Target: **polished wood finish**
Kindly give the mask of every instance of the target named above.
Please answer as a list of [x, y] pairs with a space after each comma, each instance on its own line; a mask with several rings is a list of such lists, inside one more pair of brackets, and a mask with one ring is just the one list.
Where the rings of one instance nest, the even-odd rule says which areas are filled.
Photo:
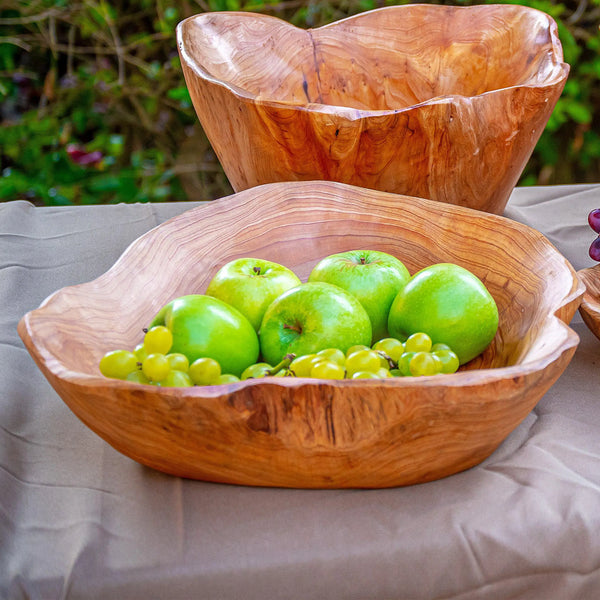
[[588, 327], [599, 340], [600, 338], [600, 264], [592, 267], [583, 269], [578, 271], [578, 275], [586, 287], [579, 310], [584, 321]]
[[[381, 487], [411, 484], [441, 478], [483, 461], [525, 417], [568, 365], [580, 339], [567, 325], [579, 306], [583, 287], [569, 263], [539, 232], [505, 218], [441, 203], [328, 182], [295, 182], [264, 185], [195, 207], [146, 233], [133, 243], [111, 269], [94, 281], [60, 290], [19, 322], [19, 334], [40, 368], [73, 413], [120, 452], [150, 467], [184, 477], [243, 484], [310, 488]], [[132, 347], [141, 340], [142, 330], [161, 306], [176, 296], [203, 292], [220, 266], [239, 256], [267, 258], [292, 268], [304, 282], [317, 261], [328, 254], [358, 248], [381, 250], [401, 258], [411, 273], [435, 262], [453, 262], [468, 268], [481, 278], [499, 305], [500, 329], [488, 349], [456, 374], [391, 380], [329, 381], [287, 378], [248, 381], [221, 386], [169, 389], [105, 379], [99, 374], [98, 361], [107, 350]]]
[[555, 22], [545, 14], [523, 6], [509, 5], [461, 7], [430, 5], [405, 5], [374, 10], [316, 29], [300, 30], [277, 18], [257, 14], [232, 12], [199, 14], [178, 24], [177, 39], [185, 77], [197, 115], [235, 191], [268, 182], [294, 180], [334, 180], [358, 186], [432, 199], [501, 214], [515, 185], [563, 89], [570, 68], [564, 62]]

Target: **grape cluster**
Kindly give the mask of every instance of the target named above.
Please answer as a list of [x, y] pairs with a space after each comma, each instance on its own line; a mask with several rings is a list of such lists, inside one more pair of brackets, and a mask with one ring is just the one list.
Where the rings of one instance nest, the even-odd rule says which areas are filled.
[[301, 356], [287, 355], [279, 365], [273, 366], [266, 363], [258, 363], [247, 368], [242, 374], [241, 379], [264, 377], [270, 375], [282, 377], [286, 376], [325, 379], [381, 379], [390, 377], [421, 376], [455, 372], [459, 366], [459, 358], [446, 344], [432, 344], [431, 338], [426, 333], [414, 333], [403, 342], [395, 338], [383, 338], [370, 347], [363, 345], [352, 346], [346, 353], [336, 348], [328, 348], [315, 353]]
[[[259, 362], [247, 367], [241, 375], [242, 380], [271, 376], [280, 377], [301, 377], [336, 380], [347, 379], [380, 379], [392, 377], [421, 376], [454, 373], [459, 369], [459, 358], [446, 344], [432, 344], [431, 338], [426, 333], [414, 333], [404, 341], [394, 338], [383, 338], [371, 346], [361, 345], [352, 346], [345, 353], [337, 348], [327, 348], [315, 353], [296, 357], [293, 353], [286, 355], [278, 365]], [[169, 353], [173, 341], [171, 331], [165, 326], [155, 326], [146, 332], [143, 341], [131, 351], [121, 349], [107, 352], [100, 361], [99, 367], [102, 374], [107, 377], [166, 387], [184, 387], [225, 384], [241, 380], [236, 375], [222, 373], [220, 365], [216, 360], [206, 357], [199, 358], [190, 364], [186, 356], [179, 353]]]
[[600, 209], [594, 209], [589, 213], [588, 218], [588, 222], [593, 231], [599, 234], [597, 238], [591, 243], [589, 250], [589, 256], [594, 260], [600, 262], [600, 213]]
[[234, 375], [221, 373], [221, 367], [217, 361], [208, 357], [198, 358], [190, 364], [186, 355], [179, 353], [169, 353], [173, 342], [172, 332], [166, 326], [155, 326], [145, 332], [143, 341], [131, 351], [121, 349], [108, 352], [101, 359], [99, 365], [100, 371], [104, 376], [139, 383], [151, 384], [166, 387], [190, 387], [196, 385], [215, 385], [234, 382], [240, 379]]

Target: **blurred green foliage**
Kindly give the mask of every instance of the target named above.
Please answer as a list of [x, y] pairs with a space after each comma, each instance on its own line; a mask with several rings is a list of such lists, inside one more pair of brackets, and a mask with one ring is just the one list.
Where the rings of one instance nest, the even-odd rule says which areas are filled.
[[[197, 121], [182, 74], [175, 42], [175, 26], [183, 18], [201, 12], [221, 10], [255, 11], [275, 15], [301, 27], [315, 27], [364, 11], [390, 4], [407, 3], [372, 0], [132, 0], [128, 1], [84, 0], [75, 3], [64, 0], [3, 1], [0, 14], [0, 200], [25, 199], [45, 205], [161, 201], [217, 198], [233, 191]], [[600, 0], [559, 1], [528, 0], [521, 3], [543, 10], [556, 19], [566, 60], [572, 69], [562, 96], [521, 179], [520, 185], [600, 182]], [[436, 3], [469, 5], [477, 2], [461, 1]]]

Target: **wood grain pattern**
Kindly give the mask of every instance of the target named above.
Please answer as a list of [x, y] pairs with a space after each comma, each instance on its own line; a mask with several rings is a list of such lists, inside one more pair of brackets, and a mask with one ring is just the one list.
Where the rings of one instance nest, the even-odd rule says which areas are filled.
[[598, 339], [600, 339], [600, 264], [593, 267], [580, 270], [576, 273], [583, 282], [586, 287], [579, 310], [582, 317], [587, 326]]
[[[471, 467], [486, 458], [530, 411], [567, 366], [580, 340], [567, 324], [577, 309], [584, 289], [568, 262], [539, 232], [505, 218], [450, 205], [329, 182], [290, 182], [264, 185], [192, 209], [139, 237], [108, 272], [93, 281], [58, 291], [20, 321], [19, 332], [30, 353], [63, 400], [81, 420], [120, 452], [150, 467], [185, 477], [242, 484], [309, 488], [386, 487], [428, 481]], [[236, 257], [249, 256], [272, 259], [291, 268], [305, 281], [316, 261], [330, 253], [368, 247], [400, 257], [411, 273], [435, 262], [455, 262], [473, 271], [487, 286], [499, 306], [500, 324], [497, 336], [486, 351], [456, 374], [432, 377], [329, 382], [291, 378], [247, 381], [223, 386], [169, 389], [104, 379], [97, 370], [100, 357], [111, 348], [131, 348], [141, 339], [142, 329], [161, 306], [178, 295], [203, 292], [219, 267]]]
[[433, 5], [407, 5], [374, 10], [316, 29], [302, 30], [274, 17], [248, 13], [209, 13], [191, 17], [178, 25], [177, 38], [184, 74], [197, 115], [235, 191], [265, 183], [292, 180], [333, 180], [368, 188], [416, 196], [501, 214], [511, 193], [563, 89], [570, 68], [564, 62], [555, 22], [542, 12], [516, 5], [457, 7]]

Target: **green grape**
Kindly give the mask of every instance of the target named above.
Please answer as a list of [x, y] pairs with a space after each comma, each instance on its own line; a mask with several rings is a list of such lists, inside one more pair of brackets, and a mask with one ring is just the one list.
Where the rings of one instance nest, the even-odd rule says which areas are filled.
[[375, 343], [371, 348], [379, 352], [382, 352], [392, 360], [396, 365], [400, 357], [404, 351], [404, 344], [399, 340], [395, 338], [383, 338]]
[[434, 353], [430, 353], [430, 355], [433, 360], [435, 364], [436, 372], [435, 374], [439, 374], [443, 373], [443, 365], [441, 360], [438, 355]]
[[402, 371], [401, 371], [398, 369], [391, 369], [389, 372], [392, 377], [402, 377], [403, 375]]
[[289, 368], [294, 373], [296, 377], [310, 377], [310, 375], [313, 363], [319, 359], [316, 354], [307, 354], [296, 358], [292, 361]]
[[448, 374], [453, 373], [457, 371], [460, 365], [458, 357], [453, 351], [449, 350], [439, 350], [433, 353], [433, 354], [439, 358], [442, 364], [441, 373]]
[[264, 362], [260, 362], [249, 366], [242, 372], [241, 376], [241, 380], [244, 380], [252, 378], [259, 378], [266, 377], [272, 368], [270, 364]]
[[153, 327], [145, 333], [143, 344], [148, 355], [153, 353], [164, 354], [168, 354], [173, 342], [173, 337], [171, 332], [167, 327], [160, 325]]
[[237, 382], [241, 381], [239, 380], [241, 379], [232, 374], [221, 374], [219, 377], [217, 384], [227, 384]]
[[416, 376], [425, 376], [438, 374], [441, 370], [441, 360], [428, 352], [416, 352], [410, 361], [409, 366], [411, 375]]
[[146, 359], [142, 363], [142, 371], [147, 378], [154, 382], [159, 382], [166, 378], [171, 369], [168, 361], [165, 355], [160, 353], [153, 353], [148, 355]]
[[430, 337], [425, 333], [418, 332], [413, 334], [408, 337], [404, 345], [406, 352], [430, 352], [432, 345], [432, 341]]
[[343, 351], [337, 348], [328, 348], [317, 352], [317, 357], [326, 359], [326, 360], [337, 363], [339, 365], [344, 366], [345, 362], [346, 356]]
[[106, 377], [118, 379], [126, 379], [127, 375], [138, 368], [138, 360], [133, 352], [125, 350], [115, 350], [106, 353], [101, 359], [99, 365], [100, 372]]
[[216, 385], [221, 375], [221, 366], [217, 361], [209, 357], [202, 357], [195, 360], [189, 367], [189, 376], [195, 385]]
[[410, 362], [415, 353], [413, 352], [404, 352], [401, 356], [398, 362], [398, 368], [401, 372], [403, 376], [411, 376], [410, 367]]
[[160, 387], [192, 387], [194, 383], [188, 373], [176, 369], [172, 369], [164, 379], [159, 382]]
[[188, 357], [181, 353], [171, 353], [166, 355], [166, 357], [170, 365], [171, 369], [180, 371], [187, 372], [189, 368], [189, 362]]
[[367, 345], [357, 344], [359, 345], [354, 345], [349, 348], [346, 352], [346, 358], [350, 356], [352, 354], [358, 351], [366, 350], [370, 350], [370, 349]]
[[346, 360], [346, 372], [351, 376], [355, 373], [361, 371], [367, 371], [376, 372], [381, 366], [381, 357], [377, 352], [370, 349], [365, 350], [360, 350], [349, 355]]
[[139, 343], [134, 349], [134, 353], [139, 363], [142, 363], [144, 359], [148, 356], [148, 353], [143, 343]]
[[351, 379], [380, 379], [379, 375], [376, 373], [372, 371], [357, 371], [351, 375]]
[[451, 350], [450, 346], [446, 344], [442, 343], [437, 343], [433, 344], [430, 351], [432, 352], [436, 352], [444, 350]]
[[313, 378], [324, 379], [330, 379], [339, 380], [345, 378], [345, 370], [343, 366], [330, 360], [321, 360], [314, 363], [312, 367], [310, 376]]
[[127, 381], [139, 383], [144, 384], [149, 384], [150, 380], [146, 376], [140, 369], [136, 369], [136, 370], [129, 373], [126, 378]]
[[382, 367], [376, 371], [376, 374], [381, 378], [387, 378], [391, 377], [390, 371], [387, 367]]

